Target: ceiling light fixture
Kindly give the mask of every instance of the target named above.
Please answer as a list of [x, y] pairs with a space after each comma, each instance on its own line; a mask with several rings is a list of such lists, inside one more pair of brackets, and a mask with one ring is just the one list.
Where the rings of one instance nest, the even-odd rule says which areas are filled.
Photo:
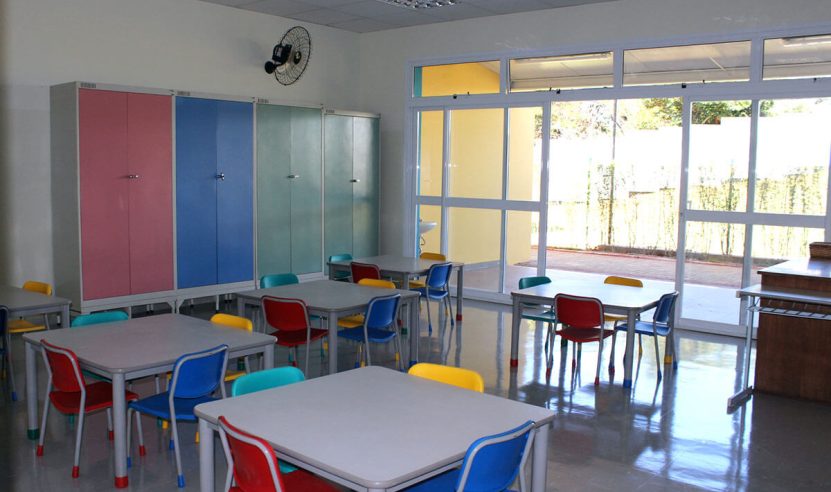
[[590, 53], [558, 56], [546, 57], [527, 58], [513, 59], [512, 62], [519, 64], [530, 64], [562, 62], [589, 61], [605, 60], [612, 56], [611, 52], [599, 52], [597, 53]]
[[413, 9], [425, 9], [449, 6], [456, 4], [459, 0], [375, 0], [377, 1], [399, 7]]

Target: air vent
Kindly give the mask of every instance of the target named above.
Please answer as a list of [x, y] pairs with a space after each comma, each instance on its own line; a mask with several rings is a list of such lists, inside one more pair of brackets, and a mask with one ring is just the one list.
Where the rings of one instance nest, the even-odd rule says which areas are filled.
[[326, 109], [324, 110], [326, 114], [335, 114], [335, 110], [333, 109]]
[[256, 101], [257, 103], [264, 104], [269, 104], [269, 100], [264, 98], [257, 98]]
[[79, 88], [92, 89], [96, 89], [98, 84], [86, 82], [80, 82], [79, 86], [81, 87]]
[[176, 91], [176, 95], [179, 96], [183, 96], [188, 97], [192, 94], [188, 91]]

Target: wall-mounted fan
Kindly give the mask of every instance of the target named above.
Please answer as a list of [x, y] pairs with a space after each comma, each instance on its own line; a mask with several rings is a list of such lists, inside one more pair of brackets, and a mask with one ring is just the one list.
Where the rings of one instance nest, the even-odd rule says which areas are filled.
[[284, 35], [279, 44], [274, 47], [272, 58], [265, 63], [265, 71], [269, 74], [273, 73], [277, 81], [284, 85], [289, 85], [298, 80], [304, 71], [309, 61], [311, 50], [311, 43], [310, 36], [307, 30], [299, 25], [289, 29]]

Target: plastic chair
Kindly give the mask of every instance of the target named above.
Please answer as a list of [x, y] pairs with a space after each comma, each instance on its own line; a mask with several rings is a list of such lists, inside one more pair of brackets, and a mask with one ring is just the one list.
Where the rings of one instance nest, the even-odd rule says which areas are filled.
[[0, 356], [2, 356], [2, 374], [9, 384], [11, 391], [11, 397], [12, 401], [17, 401], [13, 363], [11, 353], [11, 341], [10, 334], [7, 328], [9, 312], [6, 306], [0, 304], [0, 343], [3, 343], [0, 347]]
[[276, 330], [270, 334], [277, 338], [277, 345], [293, 349], [295, 358], [291, 365], [296, 366], [297, 352], [297, 347], [306, 344], [306, 354], [304, 370], [304, 374], [308, 374], [309, 354], [311, 341], [326, 338], [329, 330], [324, 329], [312, 328], [310, 323], [306, 304], [302, 300], [267, 296], [263, 296], [261, 302], [263, 317], [267, 325]]
[[[354, 328], [362, 326], [364, 322], [364, 314], [356, 314], [338, 319], [338, 326], [344, 328]], [[363, 278], [357, 284], [372, 287], [391, 289], [397, 288], [393, 282], [386, 280]]]
[[[604, 279], [604, 284], [608, 284], [621, 285], [639, 288], [643, 288], [643, 283], [641, 280], [633, 278], [616, 276], [609, 276]], [[611, 314], [604, 314], [605, 321], [614, 323], [614, 327], [616, 328], [618, 323], [627, 321], [627, 315]], [[639, 351], [639, 355], [641, 355], [643, 350], [642, 347], [642, 340], [640, 335], [638, 338]]]
[[284, 285], [299, 284], [299, 278], [294, 273], [282, 273], [280, 274], [273, 274], [265, 275], [260, 278], [260, 288], [270, 288]]
[[357, 262], [351, 262], [350, 265], [351, 275], [353, 283], [360, 283], [360, 280], [367, 278], [381, 280], [380, 270], [377, 265]]
[[[339, 270], [334, 272], [330, 280], [343, 281], [347, 281], [347, 282], [351, 280], [351, 273], [343, 270]], [[351, 254], [345, 253], [343, 254], [338, 254], [329, 256], [328, 263], [338, 262], [343, 261], [351, 261], [353, 258]]]
[[[44, 402], [40, 436], [36, 453], [38, 457], [43, 456], [47, 422], [50, 403], [62, 414], [78, 415], [74, 461], [71, 476], [76, 479], [79, 475], [79, 457], [85, 417], [86, 414], [106, 409], [110, 423], [112, 418], [112, 384], [101, 381], [89, 384], [84, 381], [77, 357], [71, 350], [53, 345], [42, 339], [40, 343], [48, 377]], [[138, 395], [130, 391], [125, 391], [125, 398], [128, 403], [139, 399]]]
[[[32, 332], [46, 329], [50, 329], [48, 315], [44, 313], [43, 318], [43, 324], [37, 325], [24, 319], [9, 320], [7, 328], [10, 334], [19, 334]], [[22, 287], [25, 290], [42, 294], [48, 296], [52, 296], [53, 292], [52, 286], [47, 283], [29, 280], [25, 282]]]
[[[218, 324], [250, 332], [253, 332], [253, 323], [248, 318], [221, 313], [218, 313], [209, 318], [212, 323]], [[244, 359], [244, 370], [231, 370], [227, 371], [224, 378], [224, 382], [231, 382], [250, 372], [250, 367], [247, 355]]]
[[430, 299], [446, 303], [446, 308], [450, 314], [450, 319], [451, 327], [455, 325], [452, 309], [448, 284], [452, 270], [452, 263], [439, 263], [431, 266], [428, 272], [426, 280], [426, 287], [411, 289], [419, 292], [421, 295], [419, 299], [419, 307], [421, 304], [421, 298], [426, 299], [427, 303], [428, 321], [428, 333], [432, 333], [432, 325], [430, 311]]
[[[548, 353], [550, 343], [553, 342], [554, 332], [554, 327], [557, 323], [556, 314], [552, 307], [539, 304], [523, 303], [523, 313], [521, 317], [525, 319], [547, 323], [547, 332], [544, 347], [545, 352]], [[519, 280], [518, 289], [524, 289], [540, 285], [551, 283], [551, 279], [546, 276], [533, 276], [529, 277], [524, 277]], [[549, 363], [546, 371], [550, 373], [551, 367]], [[527, 312], [526, 309], [537, 309], [537, 311]], [[563, 344], [568, 344], [565, 340]]]
[[484, 382], [482, 376], [477, 372], [472, 370], [461, 368], [429, 363], [420, 363], [413, 365], [409, 370], [407, 374], [440, 382], [475, 391], [482, 393], [484, 392]]
[[[395, 358], [401, 371], [402, 369], [400, 343], [400, 338], [397, 332], [398, 309], [401, 295], [397, 293], [392, 295], [376, 297], [369, 302], [364, 316], [365, 320], [361, 327], [351, 328], [340, 331], [337, 335], [346, 339], [355, 341], [360, 343], [355, 367], [364, 366], [364, 357], [366, 365], [371, 365], [371, 358], [369, 348], [369, 342], [384, 343], [395, 340]], [[366, 344], [366, 351], [362, 350]], [[361, 356], [365, 351], [365, 357]]]
[[[419, 255], [421, 259], [437, 261], [446, 262], [446, 256], [440, 253], [424, 252]], [[409, 281], [409, 285], [410, 289], [415, 289], [427, 287], [424, 280], [416, 279]]]
[[519, 426], [501, 433], [479, 438], [471, 444], [466, 453], [461, 468], [446, 472], [406, 489], [407, 492], [452, 491], [499, 492], [506, 491], [519, 478], [521, 492], [526, 490], [524, 469], [533, 440], [531, 433], [535, 425], [534, 421], [528, 421]]
[[[670, 337], [669, 349], [671, 353], [665, 354], [665, 363], [673, 363], [673, 367], [677, 369], [677, 348], [673, 333], [674, 313], [675, 303], [680, 293], [672, 292], [661, 296], [654, 312], [652, 322], [636, 320], [634, 332], [640, 335], [649, 335], [653, 337], [655, 349], [658, 381], [662, 379], [661, 366], [657, 336]], [[616, 324], [613, 334], [609, 372], [614, 374], [614, 360], [616, 336], [617, 331], [628, 331], [628, 323]]]
[[70, 326], [72, 328], [76, 328], [111, 322], [125, 321], [129, 319], [129, 315], [123, 311], [103, 311], [105, 312], [100, 312], [77, 316], [71, 321]]
[[171, 421], [172, 437], [171, 444], [175, 454], [177, 473], [177, 484], [180, 489], [186, 485], [182, 469], [180, 447], [178, 435], [178, 420], [196, 422], [197, 418], [194, 413], [194, 407], [200, 404], [217, 400], [213, 395], [218, 388], [222, 398], [225, 398], [225, 388], [221, 381], [226, 370], [228, 346], [223, 344], [207, 350], [182, 355], [175, 362], [169, 387], [167, 391], [130, 403], [127, 416], [128, 428], [127, 439], [128, 467], [130, 466], [131, 414], [136, 411], [136, 423], [139, 442], [139, 454], [142, 456], [146, 454], [141, 426], [140, 413]]
[[599, 300], [594, 298], [575, 296], [564, 294], [558, 294], [554, 299], [554, 308], [559, 321], [564, 327], [556, 332], [564, 339], [572, 342], [573, 346], [572, 371], [574, 371], [580, 358], [582, 350], [582, 344], [588, 342], [599, 342], [599, 347], [595, 385], [599, 385], [599, 378], [603, 347], [603, 339], [614, 334], [614, 330], [604, 330], [603, 305]]
[[247, 433], [230, 424], [224, 416], [219, 416], [219, 432], [228, 465], [237, 485], [232, 487], [230, 472], [224, 489], [233, 492], [290, 492], [294, 491], [311, 492], [334, 492], [338, 490], [320, 478], [304, 470], [297, 470], [288, 474], [281, 473], [278, 460], [271, 445], [264, 440]]

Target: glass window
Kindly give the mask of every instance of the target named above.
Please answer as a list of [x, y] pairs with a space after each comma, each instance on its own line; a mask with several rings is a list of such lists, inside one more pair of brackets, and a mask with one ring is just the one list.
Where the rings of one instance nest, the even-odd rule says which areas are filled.
[[767, 39], [764, 43], [764, 55], [763, 76], [764, 80], [826, 77], [831, 76], [831, 34], [824, 35]]
[[512, 59], [509, 66], [510, 72], [510, 92], [546, 91], [550, 90], [563, 89], [610, 87], [613, 85], [613, 52], [599, 52], [570, 55], [546, 57]]
[[450, 114], [450, 156], [448, 174], [448, 194], [452, 197], [502, 199], [503, 165], [503, 132], [504, 110], [500, 108], [489, 109], [453, 110]]
[[418, 214], [417, 218], [419, 242], [419, 253], [426, 252], [441, 253], [441, 206], [419, 205], [417, 207]]
[[465, 287], [495, 291], [499, 288], [499, 280], [501, 249], [502, 212], [500, 210], [461, 208], [455, 207], [448, 210], [448, 258], [465, 263]]
[[418, 126], [418, 137], [419, 141], [418, 152], [418, 195], [440, 196], [442, 192], [443, 132], [444, 134], [443, 111], [424, 111], [419, 113]]
[[667, 47], [629, 50], [624, 51], [624, 86], [712, 82], [749, 81], [750, 49], [752, 44], [748, 41], [736, 42]]
[[466, 94], [494, 94], [500, 92], [500, 61], [495, 61], [476, 62], [415, 67], [414, 78], [414, 97], [448, 96]]
[[504, 292], [508, 293], [518, 288], [519, 278], [537, 275], [539, 227], [539, 212], [515, 211], [506, 211], [506, 247]]
[[[754, 271], [788, 260], [809, 257], [809, 244], [813, 242], [824, 241], [824, 230], [815, 228], [778, 226], [766, 225], [757, 225], [753, 227], [752, 256]], [[759, 278], [755, 276], [754, 281]]]
[[542, 107], [532, 107], [528, 108], [509, 108], [508, 186], [508, 200], [539, 200], [541, 161]]

